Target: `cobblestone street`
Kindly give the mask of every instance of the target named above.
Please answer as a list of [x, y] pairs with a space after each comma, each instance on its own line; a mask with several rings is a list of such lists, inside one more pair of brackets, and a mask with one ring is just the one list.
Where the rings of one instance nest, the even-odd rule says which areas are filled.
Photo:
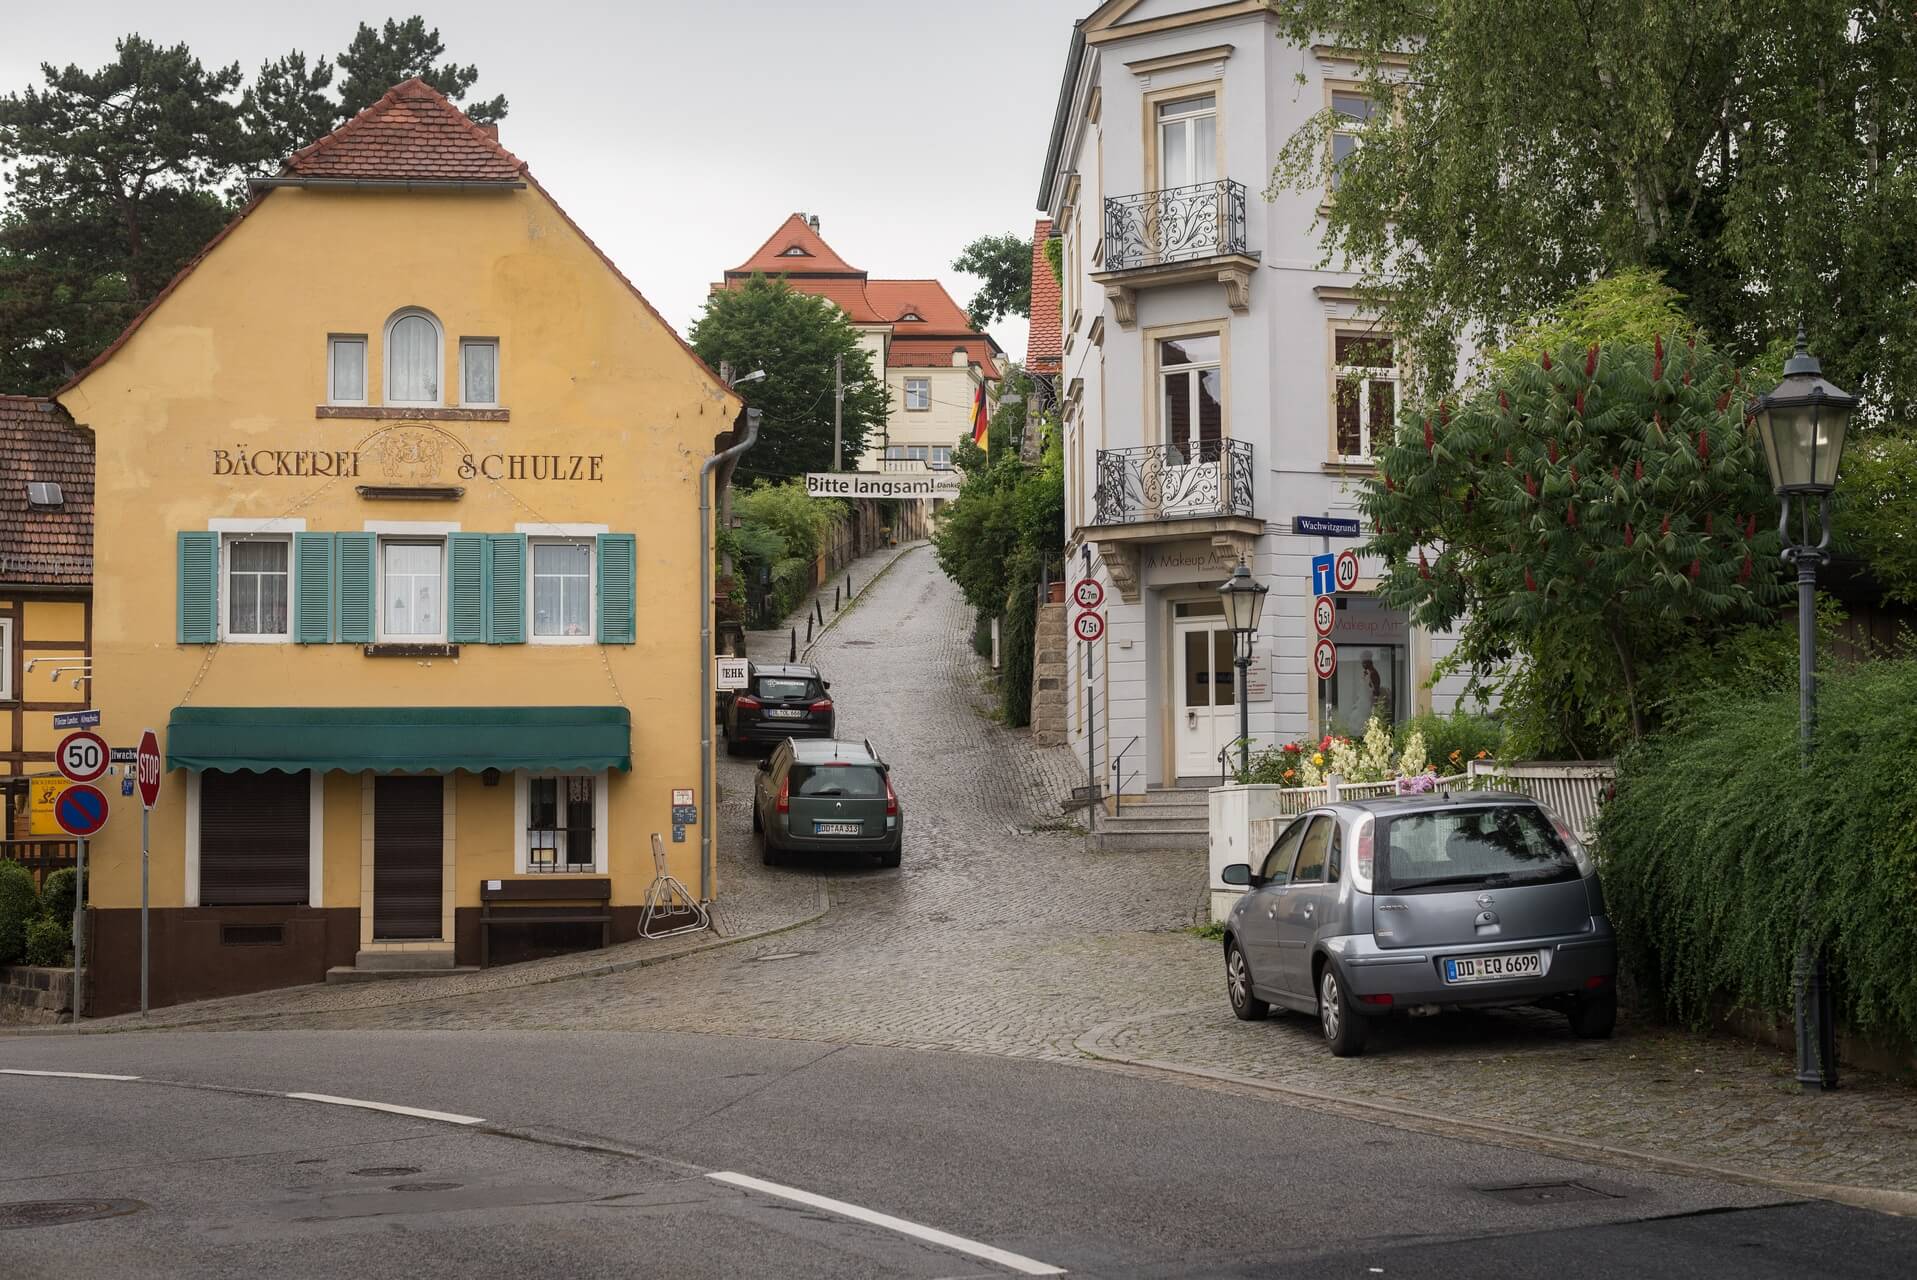
[[1293, 1016], [1250, 1025], [1233, 1021], [1225, 1001], [1217, 947], [1186, 932], [1202, 910], [1202, 854], [1086, 853], [1081, 837], [1057, 817], [1057, 799], [1073, 778], [1070, 754], [1040, 748], [991, 721], [982, 662], [969, 650], [970, 615], [925, 546], [906, 550], [817, 642], [811, 655], [832, 682], [843, 735], [869, 738], [892, 764], [907, 823], [903, 869], [888, 872], [863, 864], [762, 868], [747, 828], [753, 761], [721, 758], [722, 891], [762, 900], [807, 901], [821, 882], [831, 903], [824, 918], [770, 937], [628, 972], [449, 998], [247, 1019], [245, 1028], [552, 1029], [683, 1031], [962, 1051], [1084, 1062], [1096, 1058], [1310, 1091], [1444, 1119], [1520, 1129], [1776, 1178], [1917, 1192], [1917, 1094], [1855, 1072], [1832, 1097], [1799, 1098], [1783, 1055], [1734, 1042], [1624, 1025], [1611, 1042], [1574, 1041], [1559, 1016], [1530, 1011], [1425, 1020], [1391, 1027], [1362, 1059], [1331, 1058], [1310, 1019]]

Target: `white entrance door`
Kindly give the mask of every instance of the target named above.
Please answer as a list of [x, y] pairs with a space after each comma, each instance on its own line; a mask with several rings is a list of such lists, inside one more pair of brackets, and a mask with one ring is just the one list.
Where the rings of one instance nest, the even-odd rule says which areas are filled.
[[1178, 777], [1218, 776], [1220, 752], [1237, 737], [1232, 634], [1225, 626], [1221, 606], [1213, 601], [1176, 605], [1173, 634], [1175, 694], [1172, 757]]

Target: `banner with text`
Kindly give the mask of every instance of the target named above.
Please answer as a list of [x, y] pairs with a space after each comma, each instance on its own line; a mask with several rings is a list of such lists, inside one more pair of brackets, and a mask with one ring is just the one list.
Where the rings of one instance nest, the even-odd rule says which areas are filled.
[[932, 474], [854, 472], [806, 473], [805, 479], [807, 496], [817, 498], [876, 498], [895, 499], [918, 498], [957, 498], [963, 478], [956, 472]]

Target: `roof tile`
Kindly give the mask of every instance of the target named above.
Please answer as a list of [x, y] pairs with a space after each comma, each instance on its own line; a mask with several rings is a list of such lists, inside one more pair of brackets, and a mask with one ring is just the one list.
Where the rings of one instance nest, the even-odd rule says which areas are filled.
[[313, 178], [441, 181], [522, 182], [526, 165], [499, 144], [495, 133], [471, 121], [439, 91], [415, 77], [400, 84], [330, 134], [293, 154], [282, 169], [286, 176]]
[[[0, 584], [85, 587], [91, 585], [94, 449], [92, 433], [74, 425], [58, 404], [41, 398], [0, 395]], [[63, 501], [59, 508], [35, 508], [29, 504], [27, 485], [29, 481], [50, 481], [61, 485]]]
[[1055, 374], [1060, 370], [1062, 357], [1062, 312], [1060, 282], [1055, 278], [1043, 248], [1052, 235], [1053, 223], [1048, 219], [1039, 219], [1034, 228], [1031, 273], [1031, 308], [1026, 359], [1026, 368], [1038, 373]]

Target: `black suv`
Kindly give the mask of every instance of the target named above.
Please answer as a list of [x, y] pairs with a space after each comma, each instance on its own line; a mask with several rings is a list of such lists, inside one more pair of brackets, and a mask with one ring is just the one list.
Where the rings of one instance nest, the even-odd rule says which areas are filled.
[[749, 746], [772, 746], [791, 738], [833, 738], [835, 729], [835, 710], [829, 695], [830, 684], [822, 679], [815, 666], [794, 664], [758, 665], [749, 665], [747, 686], [730, 697], [723, 716], [728, 755], [741, 755]]

